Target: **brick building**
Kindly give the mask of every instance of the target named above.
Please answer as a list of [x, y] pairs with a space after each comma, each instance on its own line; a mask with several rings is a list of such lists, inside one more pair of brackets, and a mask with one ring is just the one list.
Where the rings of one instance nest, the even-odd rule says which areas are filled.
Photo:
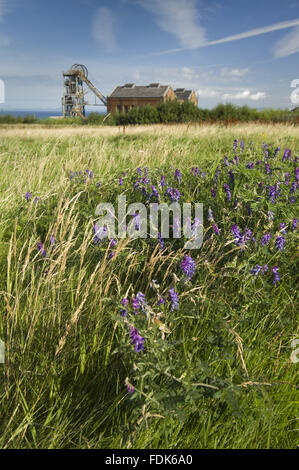
[[193, 102], [197, 107], [198, 103], [198, 99], [196, 93], [192, 90], [187, 90], [184, 88], [177, 88], [174, 92], [178, 101], [181, 103], [182, 103], [185, 101], [189, 101]]
[[[128, 112], [131, 108], [146, 105], [158, 106], [160, 104], [169, 100], [173, 100], [178, 99], [178, 101], [182, 102], [186, 100], [192, 100], [197, 106], [197, 98], [195, 93], [190, 90], [180, 89], [178, 95], [175, 93], [170, 85], [161, 85], [158, 83], [152, 83], [147, 86], [136, 86], [138, 85], [128, 83], [123, 86], [117, 86], [113, 91], [110, 96], [107, 97], [107, 112], [122, 111]], [[194, 95], [196, 100], [194, 102]]]

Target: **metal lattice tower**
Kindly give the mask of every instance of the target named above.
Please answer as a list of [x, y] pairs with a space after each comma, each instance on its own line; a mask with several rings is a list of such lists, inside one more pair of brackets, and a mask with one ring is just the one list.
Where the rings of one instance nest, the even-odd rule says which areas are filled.
[[74, 64], [68, 72], [63, 73], [64, 85], [64, 93], [62, 99], [62, 111], [64, 117], [71, 116], [73, 117], [78, 116], [85, 117], [85, 105], [88, 104], [85, 100], [84, 84], [98, 97], [105, 106], [107, 105], [107, 100], [97, 88], [92, 84], [88, 78], [88, 70], [83, 64]]

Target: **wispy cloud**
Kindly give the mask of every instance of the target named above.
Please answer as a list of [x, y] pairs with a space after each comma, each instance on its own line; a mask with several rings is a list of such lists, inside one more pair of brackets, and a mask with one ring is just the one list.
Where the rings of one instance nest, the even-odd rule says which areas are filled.
[[221, 96], [225, 100], [242, 100], [244, 99], [256, 101], [266, 98], [267, 96], [265, 92], [259, 92], [251, 93], [250, 90], [244, 90], [234, 94], [230, 93], [226, 93]]
[[214, 98], [220, 95], [220, 93], [219, 91], [208, 88], [204, 88], [206, 89], [198, 89], [197, 91], [197, 95], [203, 98]]
[[117, 44], [116, 37], [114, 29], [114, 18], [112, 14], [111, 10], [105, 7], [100, 7], [102, 8], [98, 8], [94, 16], [92, 24], [92, 35], [93, 39], [101, 44], [105, 48], [107, 52], [113, 52], [117, 50]]
[[297, 52], [299, 52], [299, 27], [297, 27], [283, 38], [275, 44], [273, 52], [275, 57], [279, 58], [288, 56]]
[[193, 0], [137, 0], [138, 4], [153, 15], [158, 25], [165, 31], [176, 36], [179, 40], [182, 48], [191, 48], [198, 47], [204, 43], [205, 43], [205, 29], [198, 24], [199, 13], [196, 7], [197, 1]]
[[251, 37], [257, 36], [271, 32], [290, 28], [295, 26], [299, 26], [299, 18], [291, 21], [286, 21], [263, 27], [251, 30], [241, 33], [233, 35], [217, 40], [205, 42], [198, 44], [190, 45], [186, 47], [182, 47], [153, 53], [153, 55], [160, 55], [178, 52], [184, 51], [190, 49], [195, 49], [234, 41]]
[[250, 69], [248, 68], [239, 69], [241, 68], [235, 68], [229, 69], [231, 68], [223, 67], [220, 72], [220, 76], [225, 79], [234, 80], [238, 80], [243, 77], [248, 73]]

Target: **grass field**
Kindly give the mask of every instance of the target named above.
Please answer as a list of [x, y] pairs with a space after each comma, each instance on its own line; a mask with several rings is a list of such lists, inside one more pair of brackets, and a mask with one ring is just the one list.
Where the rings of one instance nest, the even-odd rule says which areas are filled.
[[[291, 360], [291, 342], [299, 337], [296, 288], [298, 283], [298, 180], [299, 132], [296, 126], [247, 124], [227, 127], [220, 125], [201, 126], [87, 127], [48, 128], [36, 126], [0, 126], [1, 191], [0, 246], [0, 337], [5, 343], [5, 363], [0, 365], [0, 448], [295, 448], [298, 444], [298, 364]], [[95, 211], [98, 202], [115, 202], [118, 195], [125, 193], [128, 202], [170, 201], [166, 188], [178, 188], [181, 202], [202, 202], [204, 209], [204, 241], [201, 249], [185, 251], [184, 240], [131, 239], [97, 242], [94, 231]], [[130, 330], [136, 327], [144, 340], [144, 350], [136, 352]], [[195, 271], [188, 277], [180, 265], [186, 254], [195, 261]], [[179, 305], [173, 297], [173, 291], [178, 295]]]

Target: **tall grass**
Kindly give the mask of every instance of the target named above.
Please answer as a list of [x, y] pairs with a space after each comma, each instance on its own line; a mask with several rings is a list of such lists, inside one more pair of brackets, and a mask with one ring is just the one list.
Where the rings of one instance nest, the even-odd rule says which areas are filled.
[[[261, 181], [267, 184], [294, 170], [294, 158], [298, 152], [298, 135], [295, 127], [252, 126], [229, 128], [214, 126], [196, 128], [177, 126], [127, 129], [125, 134], [115, 129], [69, 128], [57, 130], [27, 127], [1, 130], [0, 302], [0, 336], [5, 342], [6, 363], [0, 366], [0, 448], [291, 448], [296, 446], [296, 416], [298, 400], [296, 380], [297, 365], [290, 361], [291, 342], [298, 334], [296, 310], [296, 230], [291, 230], [290, 223], [296, 215], [297, 206], [287, 202], [289, 187], [281, 185], [284, 198], [273, 205], [263, 193], [261, 205], [255, 205], [255, 185]], [[182, 279], [179, 266], [185, 251], [179, 243], [166, 242], [166, 251], [161, 251], [156, 240], [119, 240], [112, 258], [109, 243], [95, 245], [93, 238], [96, 204], [101, 201], [114, 201], [123, 191], [130, 203], [136, 199], [131, 185], [137, 177], [136, 168], [148, 166], [153, 183], [162, 170], [170, 182], [176, 167], [183, 172], [182, 199], [203, 202], [205, 207], [205, 240], [202, 248], [191, 254], [196, 261], [196, 274], [190, 283]], [[216, 168], [223, 165], [224, 154], [233, 159], [232, 145], [235, 137], [244, 138], [246, 146], [239, 167], [234, 167], [239, 203], [237, 210], [227, 202], [225, 193], [219, 185], [216, 201], [209, 194]], [[139, 291], [144, 293], [151, 310], [149, 318], [129, 312], [127, 319], [120, 316], [121, 298], [134, 296]], [[279, 234], [279, 222], [287, 222], [287, 245], [284, 253], [277, 253], [273, 238], [270, 250], [259, 247], [259, 236], [266, 228]], [[262, 171], [246, 169], [246, 163], [263, 158], [263, 141], [283, 149], [271, 163], [271, 179]], [[235, 222], [254, 231], [258, 244], [243, 250], [233, 242], [230, 227]], [[281, 282], [273, 287], [272, 277], [253, 277], [249, 269], [259, 263], [280, 266]], [[145, 338], [145, 350], [137, 354], [130, 343], [128, 322], [138, 327]], [[172, 285], [181, 293], [179, 311], [170, 311], [167, 296]], [[221, 229], [220, 238], [215, 235], [206, 217], [207, 207], [212, 207], [215, 219]], [[280, 162], [285, 147], [293, 149], [292, 161]], [[207, 176], [195, 178], [189, 171], [197, 165]], [[268, 221], [266, 208], [275, 211], [275, 221]], [[166, 298], [166, 306], [157, 307], [158, 296]], [[69, 180], [70, 171], [82, 171], [82, 175]], [[117, 182], [122, 171], [127, 173], [122, 187]], [[127, 380], [135, 387], [135, 394], [127, 393]], [[160, 286], [158, 292], [149, 285], [154, 278]], [[86, 169], [93, 169], [93, 179], [86, 177]], [[45, 257], [38, 249], [38, 242], [43, 242]], [[254, 210], [250, 216], [246, 210], [249, 202]]]

